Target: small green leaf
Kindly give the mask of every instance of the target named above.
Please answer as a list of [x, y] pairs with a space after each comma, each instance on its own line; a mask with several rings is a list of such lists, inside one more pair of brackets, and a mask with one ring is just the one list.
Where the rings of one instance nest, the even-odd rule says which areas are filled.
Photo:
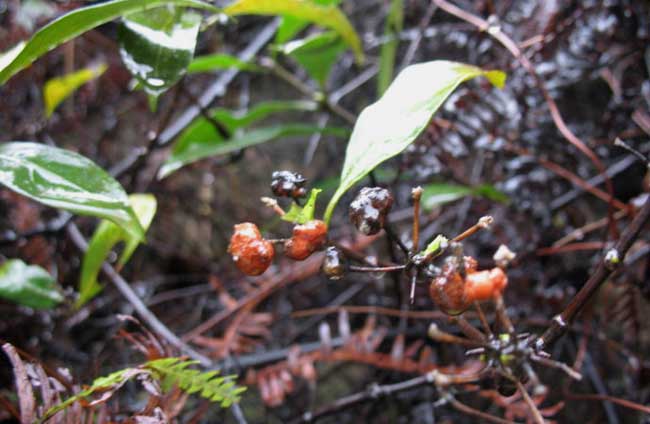
[[282, 216], [282, 220], [299, 224], [303, 224], [314, 219], [316, 201], [318, 196], [322, 190], [320, 189], [312, 189], [309, 198], [304, 206], [299, 206], [296, 202], [292, 202], [290, 209], [286, 214]]
[[429, 210], [439, 205], [457, 200], [467, 196], [471, 196], [484, 197], [494, 201], [503, 203], [508, 201], [508, 197], [504, 194], [492, 186], [488, 185], [482, 185], [473, 187], [451, 184], [435, 183], [424, 186], [424, 191], [422, 195], [422, 202], [423, 208]]
[[77, 89], [84, 84], [102, 75], [108, 67], [104, 64], [94, 67], [85, 68], [61, 77], [53, 78], [46, 82], [43, 89], [43, 94], [45, 105], [46, 116], [49, 118], [58, 105], [69, 96]]
[[233, 68], [245, 71], [260, 72], [264, 69], [250, 62], [243, 61], [234, 56], [226, 54], [214, 54], [212, 55], [198, 56], [192, 60], [187, 69], [188, 74], [206, 72], [210, 72], [218, 70], [223, 70]]
[[292, 41], [284, 45], [280, 50], [285, 54], [295, 59], [308, 73], [311, 77], [324, 87], [332, 67], [337, 61], [341, 53], [345, 50], [345, 46], [342, 41], [339, 35], [334, 32], [326, 32], [312, 35], [304, 39]]
[[448, 239], [442, 235], [437, 235], [431, 243], [429, 243], [425, 249], [418, 254], [424, 256], [428, 256], [433, 255], [437, 253], [442, 249], [446, 248], [447, 242], [448, 244]]
[[392, 0], [388, 16], [387, 17], [384, 29], [384, 35], [388, 40], [382, 45], [380, 54], [379, 69], [377, 83], [377, 91], [380, 96], [386, 91], [392, 80], [393, 76], [396, 52], [399, 42], [398, 38], [403, 26], [403, 0]]
[[362, 111], [356, 123], [347, 147], [345, 160], [341, 176], [341, 184], [330, 201], [325, 213], [325, 219], [328, 223], [338, 201], [345, 192], [381, 163], [400, 153], [414, 141], [429, 123], [432, 116], [458, 85], [465, 81], [489, 72], [470, 65], [445, 61], [433, 61], [409, 66], [399, 74], [379, 100]]
[[140, 239], [144, 238], [144, 232], [129, 203], [128, 198], [121, 185], [105, 171], [90, 160], [71, 151], [31, 142], [7, 142], [0, 145], [0, 183], [16, 192], [48, 206], [68, 210], [75, 213], [108, 219], [121, 226], [135, 238]]
[[114, 0], [77, 9], [72, 11], [53, 21], [35, 33], [27, 43], [20, 43], [0, 58], [0, 84], [6, 82], [9, 78], [28, 66], [45, 53], [65, 42], [93, 28], [129, 13], [152, 9], [167, 4], [215, 10], [214, 6], [199, 0]]
[[187, 143], [182, 151], [171, 152], [172, 154], [163, 165], [159, 171], [158, 178], [163, 179], [183, 166], [202, 159], [226, 154], [267, 142], [278, 138], [302, 135], [310, 135], [318, 133], [340, 137], [345, 137], [348, 133], [347, 129], [337, 128], [323, 128], [315, 125], [297, 124], [286, 124], [255, 129], [240, 135], [236, 135], [227, 140], [219, 139], [213, 139]]
[[20, 260], [13, 259], [5, 262], [0, 268], [0, 297], [7, 299], [19, 304], [39, 309], [48, 309], [54, 307], [64, 299], [57, 289], [57, 285], [53, 277], [46, 271], [38, 266], [29, 266]]
[[[102, 265], [112, 249], [117, 243], [124, 242], [125, 246], [118, 262], [118, 269], [126, 264], [141, 241], [135, 238], [110, 221], [103, 220], [98, 227], [90, 241], [82, 262], [79, 290], [79, 297], [76, 303], [78, 309], [102, 290], [102, 286], [98, 283], [97, 278]], [[142, 227], [146, 231], [149, 227], [156, 212], [157, 204], [155, 197], [149, 194], [132, 194], [129, 198], [130, 203]]]
[[355, 54], [358, 63], [363, 62], [363, 52], [361, 42], [356, 32], [348, 20], [338, 7], [331, 5], [323, 6], [307, 0], [238, 0], [223, 9], [223, 13], [230, 16], [246, 14], [267, 15], [282, 15], [309, 22], [325, 27], [329, 28], [337, 32], [347, 44], [351, 47]]
[[149, 11], [130, 14], [124, 18], [118, 34], [121, 56], [125, 65], [150, 96], [157, 97], [178, 81], [185, 72], [193, 57], [202, 16], [194, 12], [189, 11], [181, 7], [168, 6], [159, 8]]

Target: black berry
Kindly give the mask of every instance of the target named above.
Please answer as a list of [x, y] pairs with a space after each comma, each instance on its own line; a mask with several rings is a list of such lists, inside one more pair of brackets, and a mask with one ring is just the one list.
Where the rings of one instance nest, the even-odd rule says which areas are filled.
[[277, 171], [273, 172], [272, 176], [271, 189], [275, 196], [280, 197], [303, 198], [306, 194], [306, 188], [304, 187], [306, 183], [306, 179], [300, 174], [284, 170], [282, 171]]
[[393, 203], [393, 198], [389, 191], [380, 187], [364, 187], [350, 205], [349, 213], [351, 221], [360, 232], [366, 235], [370, 235], [377, 234], [384, 226], [386, 217]]

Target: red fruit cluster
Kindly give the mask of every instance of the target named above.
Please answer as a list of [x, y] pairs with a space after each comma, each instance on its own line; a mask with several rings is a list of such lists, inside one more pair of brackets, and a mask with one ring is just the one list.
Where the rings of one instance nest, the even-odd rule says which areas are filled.
[[263, 238], [258, 228], [255, 224], [246, 222], [235, 225], [228, 249], [237, 267], [245, 274], [255, 276], [262, 274], [270, 265], [274, 257], [274, 248], [273, 244]]
[[303, 260], [310, 256], [313, 252], [322, 248], [326, 242], [327, 238], [327, 226], [322, 220], [313, 220], [301, 225], [297, 225], [293, 228], [292, 237], [286, 241], [284, 247], [286, 256], [295, 260]]
[[507, 276], [501, 268], [494, 268], [490, 270], [477, 271], [477, 265], [476, 260], [470, 257], [464, 257], [465, 279], [461, 274], [457, 257], [448, 257], [443, 265], [441, 274], [433, 279], [429, 288], [430, 297], [446, 314], [457, 315], [469, 308], [474, 301], [482, 301], [492, 299], [501, 293], [508, 283]]

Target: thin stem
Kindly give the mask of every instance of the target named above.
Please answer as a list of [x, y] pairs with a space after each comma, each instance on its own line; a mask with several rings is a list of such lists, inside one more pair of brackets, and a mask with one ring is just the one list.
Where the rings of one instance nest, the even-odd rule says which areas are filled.
[[520, 381], [515, 379], [516, 385], [524, 400], [531, 412], [534, 420], [538, 424], [545, 424], [544, 418], [542, 416], [539, 410], [533, 401], [523, 385]]
[[412, 197], [414, 205], [413, 214], [412, 243], [413, 241], [412, 251], [417, 253], [419, 249], [420, 217], [420, 202], [423, 191], [422, 187], [418, 187], [412, 189]]
[[477, 232], [481, 230], [486, 229], [493, 223], [493, 218], [490, 216], [482, 216], [477, 222], [477, 223], [473, 225], [469, 228], [460, 234], [454, 237], [452, 241], [459, 242], [471, 236]]
[[349, 271], [354, 272], [396, 272], [404, 270], [406, 266], [404, 265], [385, 266], [381, 267], [374, 267], [370, 266], [368, 267], [358, 266], [354, 266], [349, 266]]
[[492, 332], [486, 317], [480, 305], [477, 301], [474, 301], [474, 306], [477, 312], [480, 321], [486, 334], [487, 334], [489, 338], [492, 338], [493, 336]]
[[479, 418], [484, 421], [488, 421], [493, 423], [502, 424], [516, 424], [515, 422], [497, 417], [493, 415], [489, 414], [473, 408], [455, 399], [454, 397], [450, 396], [449, 401], [453, 408], [465, 414]]
[[[211, 365], [212, 361], [208, 358], [197, 352], [182, 341], [164, 324], [152, 313], [133, 290], [128, 282], [124, 280], [118, 272], [109, 264], [105, 262], [102, 266], [103, 272], [135, 309], [138, 314], [148, 326], [167, 341], [171, 345], [175, 347], [185, 354], [198, 361], [205, 366]], [[88, 244], [75, 223], [70, 223], [67, 228], [69, 237], [79, 250], [85, 253], [88, 248]]]
[[567, 328], [572, 324], [575, 318], [585, 305], [620, 264], [624, 260], [625, 256], [643, 228], [650, 219], [650, 196], [637, 215], [624, 231], [613, 249], [610, 249], [599, 264], [596, 270], [581, 289], [573, 298], [569, 304], [562, 313], [556, 316], [547, 330], [535, 342], [535, 346], [538, 351], [543, 349], [549, 344], [553, 342], [566, 332]]

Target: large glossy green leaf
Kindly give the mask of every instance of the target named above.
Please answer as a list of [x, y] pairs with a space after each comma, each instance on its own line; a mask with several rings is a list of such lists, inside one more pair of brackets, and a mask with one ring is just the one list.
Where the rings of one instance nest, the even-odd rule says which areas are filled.
[[17, 192], [39, 202], [52, 207], [68, 210], [80, 214], [101, 217], [112, 221], [121, 226], [135, 238], [141, 239], [145, 236], [136, 216], [128, 202], [128, 198], [121, 185], [106, 172], [90, 160], [71, 151], [31, 142], [8, 142], [0, 144], [0, 183]]
[[[97, 278], [102, 265], [115, 245], [121, 242], [126, 243], [118, 262], [118, 269], [126, 264], [142, 240], [135, 238], [111, 221], [103, 220], [97, 228], [89, 244], [83, 259], [82, 264], [79, 288], [79, 297], [76, 303], [76, 307], [80, 307], [95, 296], [102, 290], [102, 286], [98, 283]], [[157, 203], [155, 197], [149, 194], [134, 194], [129, 196], [130, 203], [142, 227], [146, 231], [149, 227], [157, 210]]]
[[494, 84], [501, 87], [505, 81], [505, 73], [498, 71], [485, 71], [476, 67], [460, 63], [445, 61], [433, 61], [409, 66], [402, 71], [379, 100], [362, 111], [355, 125], [347, 147], [340, 185], [330, 201], [326, 210], [325, 218], [328, 223], [339, 199], [345, 192], [377, 166], [386, 160], [400, 153], [413, 142], [429, 123], [431, 117], [458, 85], [467, 80], [481, 75], [485, 76]]
[[491, 185], [483, 185], [472, 187], [460, 185], [439, 183], [425, 185], [421, 200], [423, 208], [428, 209], [469, 196], [484, 197], [494, 201], [503, 203], [508, 201], [508, 197]]
[[147, 10], [167, 4], [216, 10], [211, 4], [198, 0], [115, 0], [81, 8], [72, 11], [45, 26], [35, 33], [28, 42], [19, 44], [0, 58], [0, 84], [4, 83], [12, 76], [28, 66], [45, 53], [63, 43], [91, 29], [128, 13]]
[[403, 26], [403, 0], [392, 0], [390, 9], [387, 17], [384, 30], [384, 36], [389, 39], [382, 45], [380, 54], [379, 69], [377, 80], [377, 89], [378, 95], [382, 95], [389, 86], [393, 76], [394, 70], [395, 58], [399, 40], [398, 38]]
[[338, 7], [331, 5], [320, 5], [308, 0], [237, 0], [222, 11], [227, 15], [232, 16], [246, 14], [269, 15], [278, 15], [287, 16], [329, 28], [337, 32], [342, 38], [352, 49], [357, 59], [357, 62], [363, 62], [363, 52], [360, 40], [356, 32], [348, 20]]
[[242, 134], [237, 134], [228, 140], [214, 139], [188, 143], [184, 146], [184, 150], [173, 153], [161, 168], [158, 174], [158, 178], [164, 178], [181, 167], [202, 159], [226, 154], [257, 145], [279, 138], [303, 135], [311, 135], [317, 133], [342, 137], [347, 137], [348, 131], [341, 128], [323, 128], [315, 125], [297, 124], [280, 125], [254, 129]]
[[214, 54], [212, 55], [198, 56], [192, 60], [187, 69], [188, 74], [216, 71], [234, 68], [244, 71], [262, 71], [264, 69], [252, 63], [241, 60], [235, 56], [224, 54]]
[[202, 16], [194, 12], [181, 7], [167, 6], [144, 12], [130, 14], [124, 18], [119, 30], [118, 36], [120, 48], [120, 54], [125, 65], [147, 93], [151, 96], [157, 97], [177, 82], [185, 72], [193, 57]]
[[[317, 103], [310, 101], [270, 101], [259, 103], [246, 112], [234, 112], [230, 110], [219, 108], [209, 111], [211, 117], [220, 123], [232, 134], [241, 129], [249, 126], [275, 113], [291, 111], [315, 111], [318, 107]], [[191, 123], [175, 141], [170, 157], [160, 171], [158, 177], [163, 178], [183, 165], [174, 158], [183, 157], [190, 151], [201, 145], [214, 145], [223, 142], [223, 138], [219, 133], [212, 122], [204, 117], [200, 117]]]
[[[289, 16], [283, 16], [277, 31], [275, 41], [278, 44], [282, 44], [288, 41], [301, 31], [307, 26], [309, 25], [309, 22], [304, 20]], [[326, 6], [329, 5], [338, 5], [341, 0], [311, 0], [313, 3]]]
[[73, 93], [77, 89], [84, 84], [102, 75], [107, 68], [105, 64], [101, 64], [100, 66], [85, 68], [60, 77], [52, 78], [45, 83], [43, 90], [43, 94], [45, 106], [46, 116], [50, 117], [53, 112], [59, 104]]
[[64, 299], [58, 290], [57, 285], [53, 277], [46, 271], [40, 267], [36, 266], [29, 266], [20, 260], [14, 259], [5, 262], [0, 268], [0, 297], [7, 299], [22, 305], [40, 309], [46, 309], [54, 307]]
[[337, 61], [340, 55], [346, 48], [339, 35], [334, 32], [327, 32], [325, 33], [315, 34], [304, 39], [292, 41], [286, 44], [282, 48], [282, 52], [287, 55], [295, 59], [308, 73], [311, 77], [324, 87], [332, 67]]

